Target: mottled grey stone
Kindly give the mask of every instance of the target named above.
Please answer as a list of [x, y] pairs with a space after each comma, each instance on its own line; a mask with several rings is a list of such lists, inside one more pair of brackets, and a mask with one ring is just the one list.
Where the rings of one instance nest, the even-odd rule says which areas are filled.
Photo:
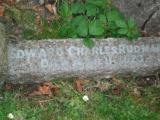
[[[154, 13], [154, 14], [150, 19], [146, 25], [145, 28], [146, 31], [149, 31], [149, 33], [153, 34], [153, 35], [158, 33], [159, 31], [160, 33], [160, 7], [157, 11], [157, 12]], [[160, 5], [160, 4], [159, 3], [159, 5]]]
[[28, 41], [23, 41], [16, 43], [9, 43], [8, 48], [8, 62], [9, 70], [8, 72], [9, 76], [9, 80], [13, 82], [30, 82], [28, 81], [36, 82], [50, 80], [55, 77], [80, 76], [88, 76], [122, 74], [134, 73], [135, 74], [144, 75], [148, 73], [160, 69], [160, 38], [156, 38], [149, 37], [151, 38], [140, 38], [139, 40], [132, 42], [125, 39], [120, 39], [116, 38], [116, 39], [111, 38], [105, 39], [95, 39], [95, 45], [92, 49], [86, 48], [83, 44], [81, 39], [72, 39], [50, 40]]
[[125, 16], [128, 17], [130, 16], [134, 18], [139, 26], [143, 29], [152, 34], [158, 34], [156, 33], [160, 32], [160, 0], [113, 0], [114, 3]]

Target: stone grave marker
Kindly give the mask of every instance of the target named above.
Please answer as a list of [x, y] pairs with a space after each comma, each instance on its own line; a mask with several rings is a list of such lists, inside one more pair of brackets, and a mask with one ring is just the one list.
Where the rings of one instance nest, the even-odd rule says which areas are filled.
[[96, 45], [91, 49], [84, 46], [81, 39], [63, 39], [49, 40], [27, 41], [21, 41], [17, 43], [8, 43], [8, 80], [15, 82], [24, 82], [33, 81], [37, 82], [41, 81], [50, 80], [55, 77], [78, 76], [84, 75], [85, 76], [103, 75], [122, 74], [134, 73], [137, 74], [144, 75], [148, 73], [160, 69], [160, 38], [156, 37], [151, 37], [147, 38], [139, 38], [139, 40], [131, 42], [123, 38], [94, 39]]

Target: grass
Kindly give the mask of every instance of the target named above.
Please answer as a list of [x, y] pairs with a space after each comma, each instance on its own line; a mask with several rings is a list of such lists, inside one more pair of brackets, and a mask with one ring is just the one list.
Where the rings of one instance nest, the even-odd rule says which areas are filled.
[[[45, 97], [40, 98], [34, 97], [31, 99], [25, 97], [21, 98], [16, 97], [18, 93], [17, 91], [13, 92], [3, 92], [3, 97], [0, 101], [0, 120], [8, 120], [7, 116], [10, 112], [15, 116], [15, 120], [160, 120], [160, 111], [158, 108], [160, 101], [153, 101], [154, 98], [159, 97], [159, 92], [160, 88], [157, 86], [147, 87], [143, 89], [144, 96], [138, 97], [132, 94], [131, 90], [133, 86], [129, 84], [129, 88], [123, 89], [121, 90], [119, 95], [114, 95], [111, 91], [113, 88], [113, 84], [109, 90], [101, 92], [98, 89], [86, 90], [82, 93], [78, 93], [73, 86], [73, 81], [64, 81], [53, 81], [60, 86], [60, 92], [58, 96], [52, 96], [51, 98]], [[82, 98], [85, 94], [89, 96], [89, 101], [85, 102]], [[151, 100], [153, 104], [149, 104]], [[157, 108], [154, 107], [157, 106]]]

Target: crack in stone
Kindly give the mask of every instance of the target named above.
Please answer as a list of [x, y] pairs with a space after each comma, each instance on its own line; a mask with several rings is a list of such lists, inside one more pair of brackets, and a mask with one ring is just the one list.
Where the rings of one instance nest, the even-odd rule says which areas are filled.
[[159, 4], [157, 7], [156, 5], [156, 8], [149, 16], [145, 21], [141, 27], [141, 30], [145, 30], [145, 28], [148, 23], [153, 17], [160, 8]]

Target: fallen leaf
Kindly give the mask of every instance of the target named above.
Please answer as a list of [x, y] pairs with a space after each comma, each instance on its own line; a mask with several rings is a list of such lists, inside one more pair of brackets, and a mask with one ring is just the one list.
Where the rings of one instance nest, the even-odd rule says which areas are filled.
[[120, 94], [122, 90], [121, 86], [116, 86], [116, 87], [112, 89], [112, 93], [115, 95], [120, 95]]
[[5, 86], [5, 90], [7, 91], [11, 91], [13, 89], [13, 85], [8, 83], [6, 83]]
[[45, 5], [45, 8], [51, 13], [55, 15], [57, 15], [57, 9], [55, 4], [49, 4]]
[[47, 4], [46, 6], [45, 4], [45, 8], [51, 13], [54, 13], [53, 9], [51, 4]]
[[81, 80], [76, 80], [75, 83], [75, 89], [79, 92], [83, 92], [83, 88], [82, 85]]
[[40, 85], [34, 90], [30, 93], [27, 95], [31, 97], [32, 95], [32, 97], [35, 96], [46, 95], [50, 96], [54, 95], [58, 95], [60, 88], [59, 87], [54, 85], [50, 82], [46, 82]]
[[4, 16], [4, 7], [2, 6], [0, 6], [0, 17]]
[[57, 15], [57, 9], [55, 4], [52, 5], [52, 6], [54, 14], [55, 15]]
[[36, 25], [40, 25], [41, 21], [41, 18], [38, 14], [35, 19], [35, 23]]
[[111, 84], [107, 82], [103, 82], [105, 83], [102, 83], [98, 86], [101, 92], [103, 92], [108, 91], [111, 86]]
[[57, 86], [52, 86], [51, 89], [52, 95], [56, 95], [55, 96], [59, 94], [60, 90], [61, 89]]
[[2, 5], [3, 1], [4, 0], [0, 0], [0, 7]]
[[38, 89], [35, 90], [28, 94], [28, 96], [33, 97], [34, 96], [38, 96], [45, 95], [52, 96], [52, 93], [50, 89], [48, 88], [50, 87], [44, 86], [39, 86]]
[[39, 92], [44, 95], [46, 94], [47, 95], [51, 95], [52, 94], [50, 90], [49, 86], [39, 86], [38, 89]]
[[122, 83], [119, 79], [118, 80], [114, 74], [112, 77], [113, 84], [114, 82], [116, 85], [120, 85]]

